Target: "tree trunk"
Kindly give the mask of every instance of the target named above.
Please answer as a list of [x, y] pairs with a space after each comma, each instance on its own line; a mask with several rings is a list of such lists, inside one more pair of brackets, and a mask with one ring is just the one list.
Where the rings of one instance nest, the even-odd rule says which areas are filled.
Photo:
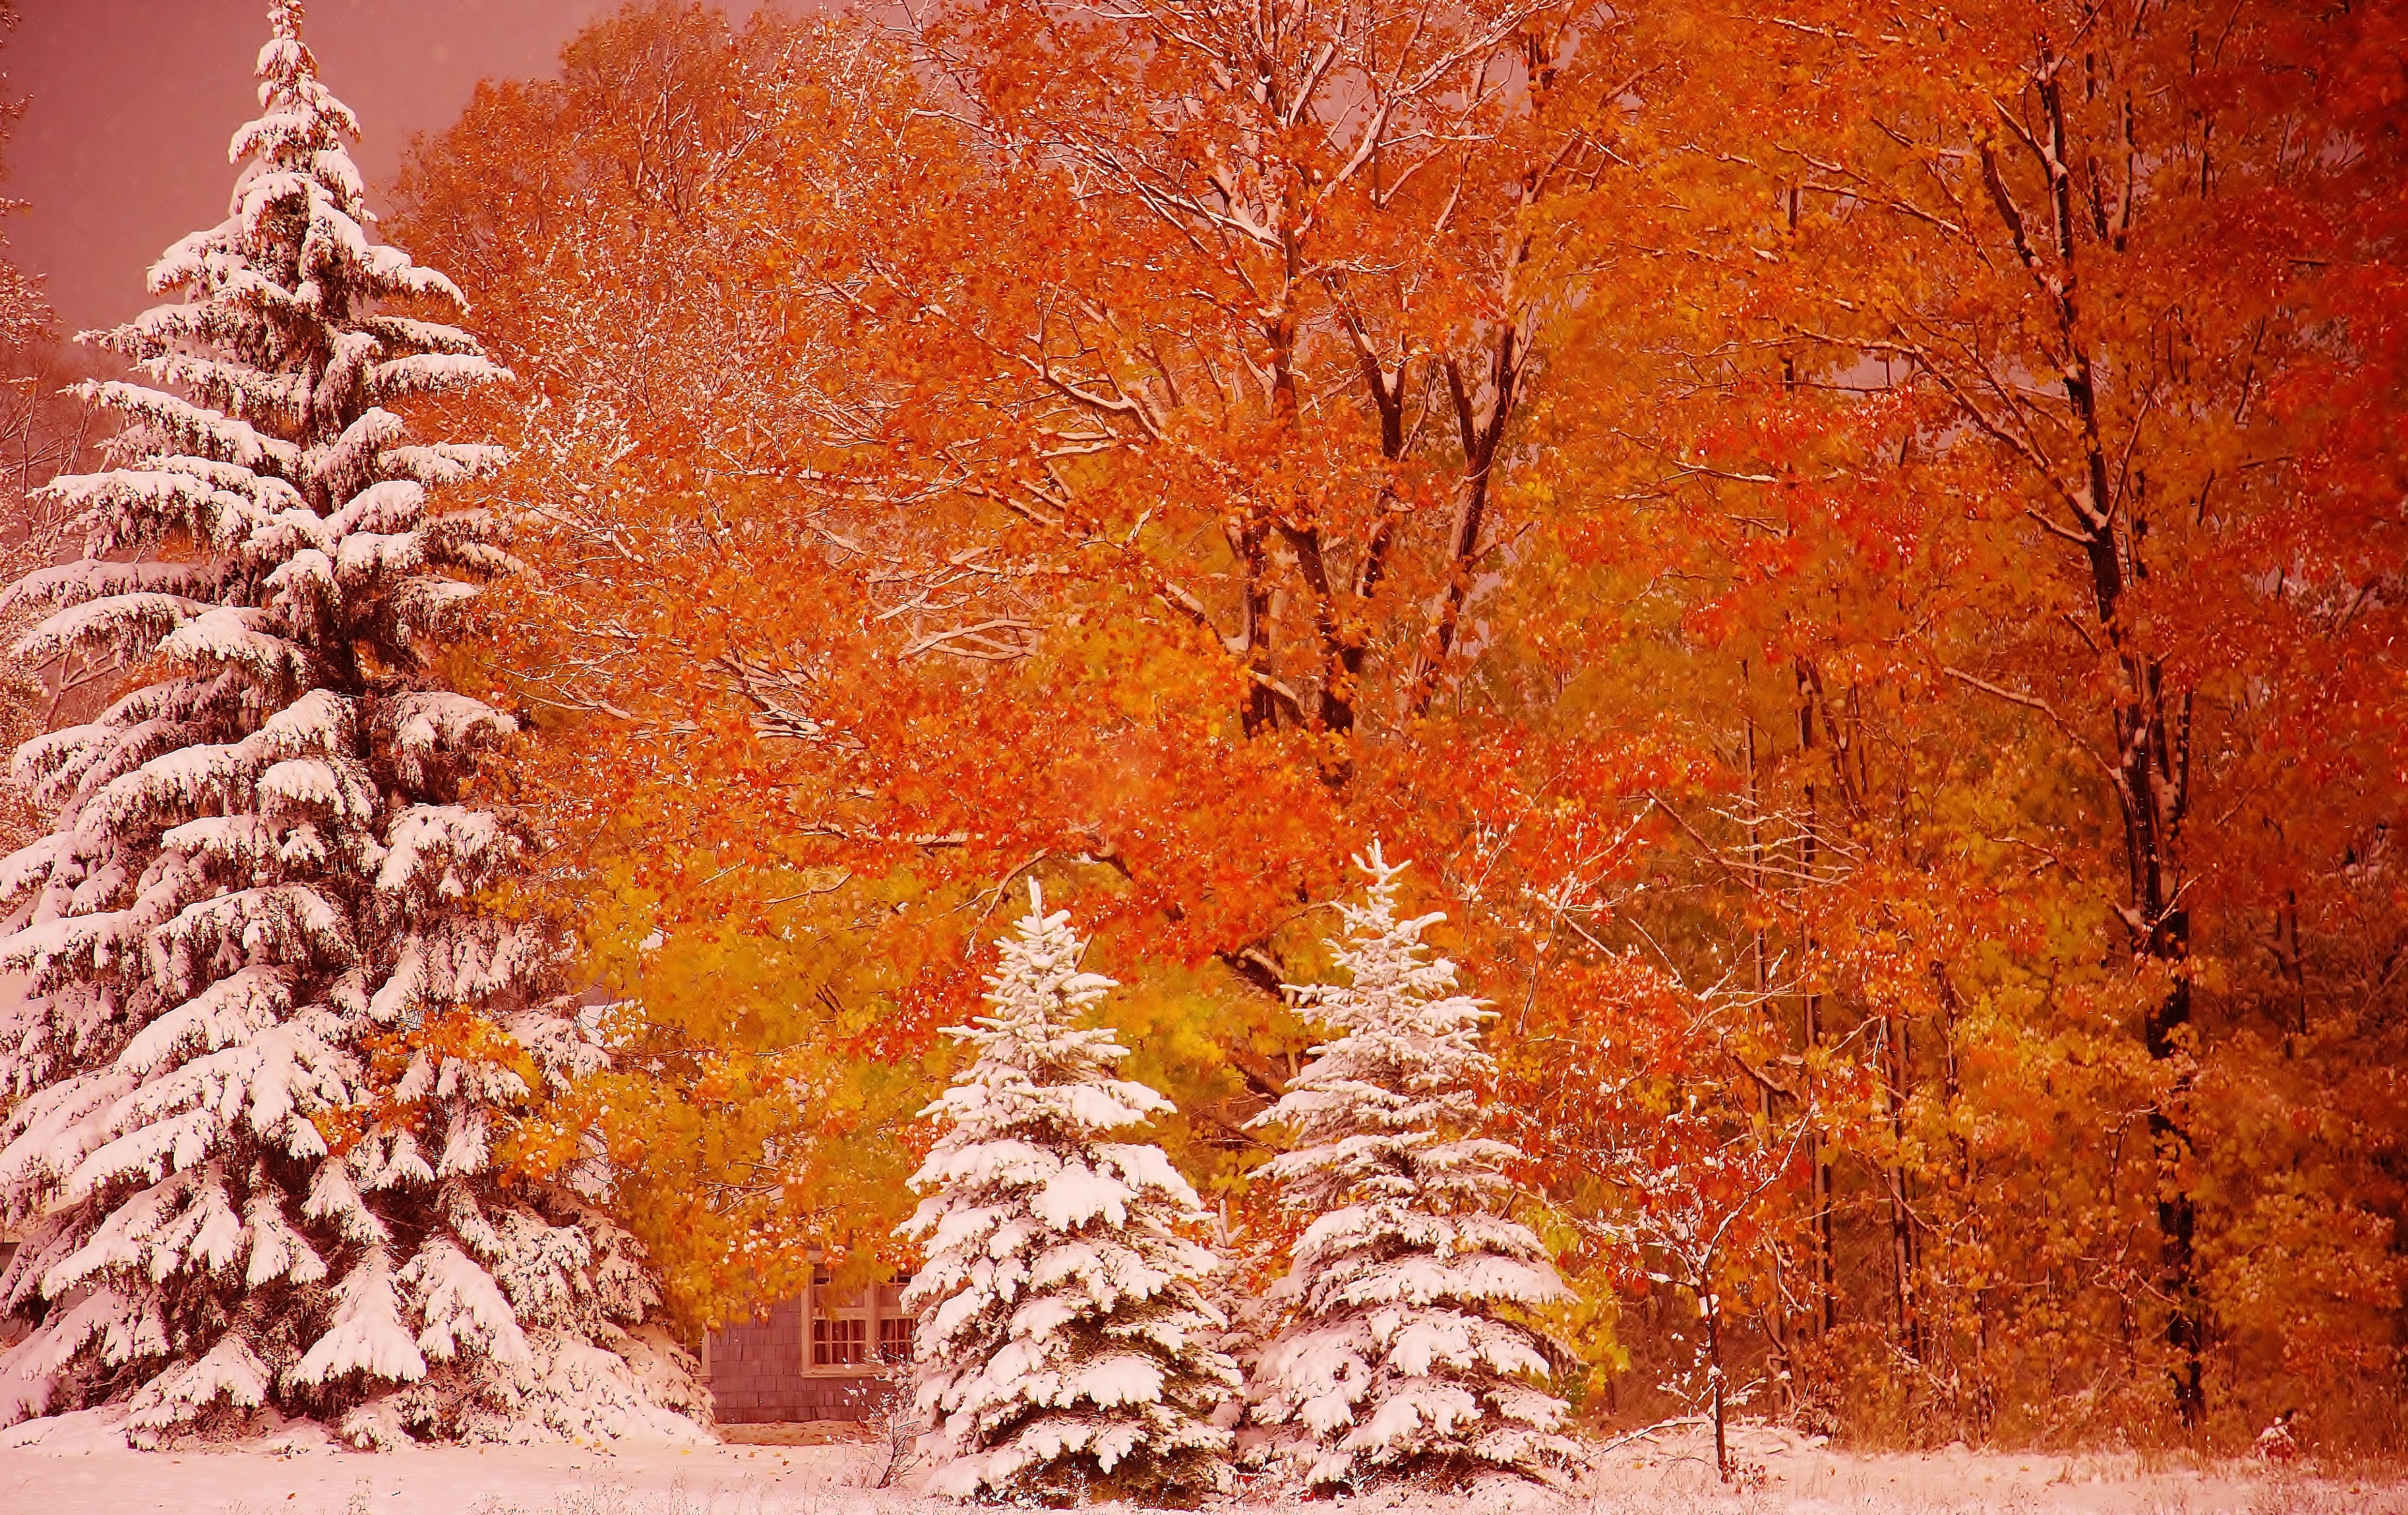
[[[1770, 1346], [1785, 1408], [1795, 1403], [1797, 1365], [1791, 1345], [1791, 1325], [1788, 1320], [1782, 1252], [1776, 1248], [1771, 1254], [1772, 1281], [1769, 1307], [1759, 1311]], [[1760, 893], [1764, 886], [1764, 857], [1761, 824], [1763, 811], [1756, 725], [1751, 715], [1744, 723], [1745, 775], [1748, 787], [1750, 891]], [[1752, 985], [1758, 1007], [1770, 1002], [1767, 930], [1759, 922], [1751, 932]], [[1768, 1133], [1774, 1128], [1777, 1101], [1770, 1082], [1759, 1082], [1760, 1109]], [[1742, 679], [1747, 666], [1742, 662]]]
[[[1803, 1146], [1812, 1172], [1812, 1272], [1817, 1305], [1815, 1319], [1818, 1338], [1828, 1336], [1837, 1326], [1836, 1272], [1832, 1216], [1832, 1169], [1810, 1114]], [[1816, 746], [1812, 674], [1802, 657], [1795, 665], [1799, 734], [1806, 772], [1800, 873], [1812, 877], [1818, 858], [1818, 788], [1813, 777], [1812, 755]], [[1822, 1040], [1820, 995], [1810, 991], [1802, 996], [1802, 1043], [1809, 1061]], [[1810, 927], [1801, 940], [1802, 954], [1811, 958], [1816, 945]]]
[[1721, 1336], [1721, 1314], [1718, 1298], [1709, 1292], [1705, 1299], [1705, 1319], [1708, 1337], [1710, 1411], [1713, 1428], [1717, 1475], [1724, 1481], [1729, 1481], [1731, 1471], [1727, 1435], [1727, 1406]]
[[1888, 1065], [1884, 1071], [1884, 1094], [1894, 1148], [1886, 1171], [1895, 1311], [1899, 1340], [1909, 1355], [1922, 1362], [1925, 1354], [1914, 1289], [1918, 1268], [1917, 1241], [1911, 1208], [1911, 1179], [1904, 1162], [1905, 1138], [1903, 1111], [1909, 1075], [1909, 1031], [1901, 1017], [1885, 1016], [1880, 1024]]
[[[2187, 959], [2191, 926], [2180, 900], [2179, 839], [2187, 807], [2189, 694], [2168, 695], [2163, 661], [2138, 646], [2119, 612], [2127, 583], [2147, 577], [2140, 546], [2147, 536], [2145, 473], [2128, 474], [2103, 434], [2092, 344], [2078, 306], [2077, 223], [2061, 74], [2068, 62], [2042, 40], [2029, 76], [2045, 136], [2021, 138], [2044, 190], [2044, 201], [2027, 215], [1989, 145], [1979, 150], [1983, 179], [2002, 229], [2052, 310], [2062, 366], [2059, 379], [2078, 477], [2055, 481], [2075, 522], [2056, 529], [2080, 545], [2102, 637], [2093, 646], [2114, 665], [2113, 784], [2119, 801], [2128, 879], [2122, 911], [2135, 960], [2168, 970], [2172, 984], [2144, 1016], [2144, 1044], [2150, 1059], [2164, 1065], [2185, 1056], [2183, 1031], [2192, 1020]], [[2204, 1408], [2201, 1357], [2206, 1329], [2193, 1256], [2196, 1205], [2186, 1177], [2192, 1147], [2187, 1117], [2190, 1074], [2179, 1065], [2148, 1116], [2157, 1164], [2160, 1286], [2171, 1306], [2164, 1336], [2173, 1353], [2176, 1408], [2186, 1425], [2197, 1425]]]

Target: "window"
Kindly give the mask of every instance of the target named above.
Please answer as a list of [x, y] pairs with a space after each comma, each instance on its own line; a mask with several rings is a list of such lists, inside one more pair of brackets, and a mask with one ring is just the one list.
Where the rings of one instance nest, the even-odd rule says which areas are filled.
[[891, 1281], [877, 1287], [877, 1360], [883, 1365], [910, 1365], [912, 1360], [914, 1319], [902, 1308], [901, 1296], [910, 1276], [898, 1275]]
[[878, 1322], [878, 1362], [890, 1365], [909, 1365], [912, 1361], [914, 1322], [909, 1317], [882, 1315]]
[[877, 1371], [881, 1367], [906, 1365], [911, 1362], [914, 1321], [902, 1309], [901, 1297], [909, 1274], [867, 1287], [840, 1289], [833, 1285], [828, 1271], [820, 1268], [807, 1294], [805, 1370], [842, 1374]]
[[814, 1367], [861, 1366], [868, 1363], [872, 1310], [865, 1290], [837, 1291], [815, 1282], [810, 1321], [811, 1364]]

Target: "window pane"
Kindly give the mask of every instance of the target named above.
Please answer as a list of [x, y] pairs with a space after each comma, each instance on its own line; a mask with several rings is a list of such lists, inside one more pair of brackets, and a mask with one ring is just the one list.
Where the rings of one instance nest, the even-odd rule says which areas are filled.
[[824, 1368], [864, 1367], [883, 1357], [888, 1334], [882, 1322], [879, 1331], [870, 1330], [870, 1311], [897, 1291], [889, 1286], [838, 1291], [822, 1283], [810, 1290], [810, 1365]]

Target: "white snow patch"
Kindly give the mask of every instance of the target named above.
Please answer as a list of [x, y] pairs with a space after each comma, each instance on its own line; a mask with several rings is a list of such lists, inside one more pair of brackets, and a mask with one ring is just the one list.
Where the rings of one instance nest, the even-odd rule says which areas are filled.
[[[0, 1508], [72, 1515], [948, 1515], [964, 1508], [904, 1487], [873, 1490], [885, 1449], [859, 1444], [821, 1446], [410, 1447], [385, 1453], [347, 1452], [308, 1423], [273, 1423], [261, 1436], [208, 1450], [138, 1452], [124, 1445], [124, 1411], [105, 1408], [26, 1422], [0, 1434]], [[1711, 1444], [1696, 1431], [1605, 1454], [1575, 1494], [1497, 1488], [1440, 1501], [1406, 1492], [1298, 1503], [1262, 1483], [1204, 1508], [1240, 1515], [1688, 1515], [1691, 1511], [1757, 1515], [2408, 1515], [2408, 1483], [2270, 1470], [2245, 1461], [2146, 1472], [2133, 1454], [1951, 1451], [1874, 1456], [1847, 1453], [1781, 1431], [1746, 1427], [1736, 1437], [1738, 1460], [1763, 1472], [1760, 1488], [1723, 1489], [1711, 1474]]]

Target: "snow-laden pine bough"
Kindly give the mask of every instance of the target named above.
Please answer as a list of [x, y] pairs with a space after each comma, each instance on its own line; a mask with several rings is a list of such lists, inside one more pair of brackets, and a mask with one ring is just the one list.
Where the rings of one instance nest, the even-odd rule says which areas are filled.
[[84, 559], [23, 579], [10, 595], [52, 607], [22, 649], [36, 661], [75, 650], [116, 658], [143, 681], [91, 722], [27, 744], [13, 770], [54, 817], [52, 833], [0, 865], [0, 971], [30, 976], [29, 998], [0, 1012], [0, 1221], [27, 1236], [0, 1281], [0, 1309], [40, 1324], [0, 1360], [0, 1422], [123, 1400], [134, 1436], [150, 1443], [267, 1408], [336, 1422], [354, 1440], [697, 1433], [692, 1365], [648, 1319], [658, 1293], [632, 1240], [593, 1208], [602, 1175], [593, 1164], [503, 1185], [498, 1165], [514, 1122], [602, 1055], [577, 1020], [545, 1008], [557, 956], [550, 939], [478, 904], [523, 847], [510, 824], [462, 800], [473, 764], [512, 730], [506, 715], [439, 684], [430, 661], [486, 578], [509, 566], [493, 519], [437, 507], [428, 492], [497, 468], [499, 449], [409, 440], [391, 404], [505, 378], [463, 331], [403, 312], [463, 305], [450, 280], [370, 238], [362, 183], [344, 145], [358, 130], [299, 40], [300, 0], [277, 0], [258, 68], [263, 112], [232, 140], [241, 170], [228, 220], [173, 246], [150, 274], [153, 292], [183, 295], [102, 338], [166, 389], [110, 381], [89, 391], [123, 420], [108, 470], [55, 483], [87, 534]]
[[1338, 1033], [1253, 1124], [1285, 1131], [1296, 1145], [1264, 1168], [1287, 1208], [1308, 1221], [1278, 1294], [1290, 1319], [1256, 1353], [1248, 1414], [1272, 1460], [1311, 1485], [1332, 1489], [1398, 1478], [1456, 1487], [1500, 1474], [1549, 1480], [1577, 1455], [1577, 1444], [1558, 1431], [1568, 1408], [1541, 1386], [1571, 1353], [1537, 1323], [1535, 1313], [1570, 1296], [1536, 1234], [1510, 1217], [1512, 1146], [1480, 1134], [1478, 1087], [1494, 1066], [1479, 1044], [1482, 1003], [1455, 992], [1455, 965], [1430, 953], [1421, 936], [1444, 916], [1398, 917], [1399, 875], [1376, 844], [1354, 863], [1371, 877], [1365, 904], [1340, 906], [1346, 934], [1328, 942], [1346, 985], [1290, 986], [1300, 1009]]
[[920, 1320], [915, 1345], [917, 1406], [927, 1418], [932, 1493], [1051, 1503], [1120, 1497], [1153, 1503], [1191, 1500], [1226, 1486], [1232, 1434], [1211, 1417], [1240, 1389], [1237, 1368], [1217, 1344], [1224, 1322], [1200, 1292], [1214, 1257], [1181, 1234], [1205, 1219], [1196, 1194], [1159, 1146], [1127, 1138], [1172, 1103], [1146, 1085], [1111, 1077], [1125, 1053], [1110, 1030], [1078, 1024], [1112, 981], [1080, 969], [1083, 949], [1065, 911], [1048, 915], [1033, 880], [1030, 912], [1006, 940], [986, 998], [992, 1012], [947, 1033], [977, 1049], [977, 1058], [925, 1111], [941, 1134], [911, 1184], [924, 1198], [903, 1231], [929, 1252], [903, 1299]]

